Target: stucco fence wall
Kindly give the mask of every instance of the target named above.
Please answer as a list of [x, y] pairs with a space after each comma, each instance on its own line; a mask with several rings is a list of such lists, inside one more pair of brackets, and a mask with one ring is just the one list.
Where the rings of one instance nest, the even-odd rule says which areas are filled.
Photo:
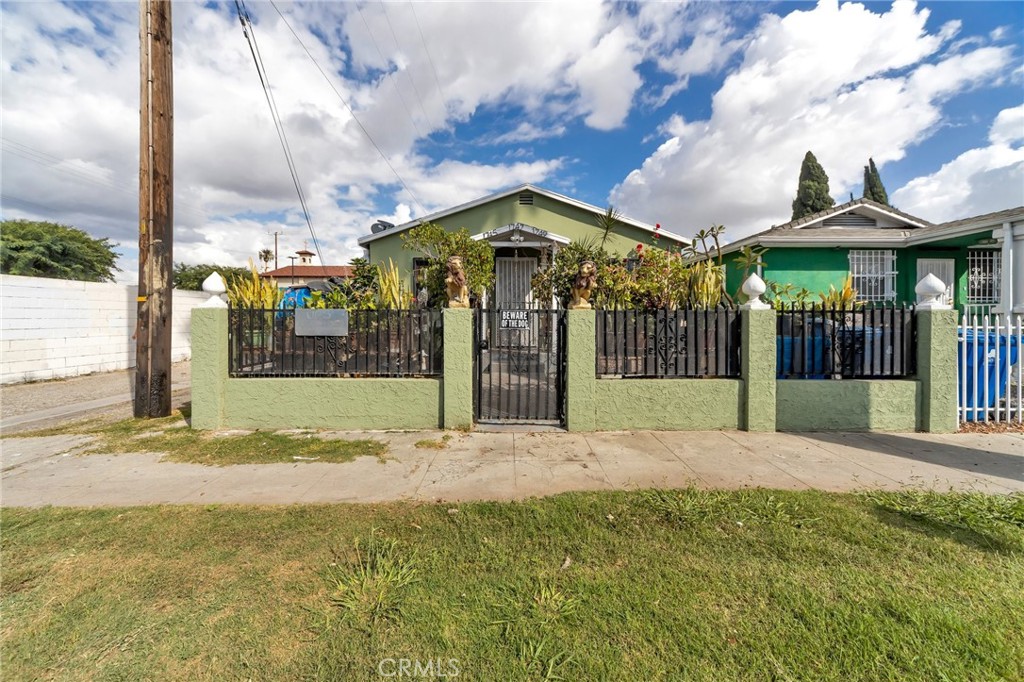
[[[922, 311], [918, 313], [918, 374], [915, 378], [887, 380], [776, 380], [775, 311], [754, 309], [741, 311], [741, 377], [728, 379], [606, 379], [597, 377], [594, 311], [568, 311], [566, 392], [566, 426], [569, 431], [742, 429], [752, 431], [956, 431], [956, 320], [954, 311]], [[390, 429], [469, 428], [473, 420], [473, 310], [448, 310], [444, 314], [444, 376], [439, 379], [343, 378], [229, 378], [227, 310], [198, 307], [193, 314], [193, 426], [197, 428], [289, 428]]]
[[[94, 372], [126, 369], [135, 365], [135, 332], [137, 317], [137, 286], [121, 284], [0, 275], [0, 383], [6, 384], [75, 376]], [[180, 361], [191, 357], [191, 310], [210, 297], [202, 292], [174, 290], [172, 297], [172, 361]]]
[[240, 428], [288, 429], [295, 428], [406, 430], [446, 428], [468, 428], [472, 425], [473, 329], [472, 310], [444, 310], [444, 378], [230, 378], [228, 364], [228, 316], [225, 308], [196, 308], [193, 313], [192, 346], [195, 352], [192, 369], [192, 427], [201, 429]]
[[951, 432], [956, 431], [956, 313], [950, 310], [918, 311], [918, 372], [914, 378], [885, 380], [777, 380], [776, 375], [776, 313], [772, 310], [744, 309], [741, 314], [741, 376], [737, 379], [597, 379], [595, 369], [594, 311], [569, 311], [567, 390], [568, 394], [567, 427], [572, 431], [629, 430], [695, 430], [742, 429], [752, 431], [924, 431]]

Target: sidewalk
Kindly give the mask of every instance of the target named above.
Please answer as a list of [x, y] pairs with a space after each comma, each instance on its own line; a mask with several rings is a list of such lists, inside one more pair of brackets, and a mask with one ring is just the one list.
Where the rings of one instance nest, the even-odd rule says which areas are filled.
[[972, 490], [1002, 493], [1024, 490], [1024, 434], [761, 434], [732, 432], [498, 433], [454, 434], [446, 450], [416, 450], [415, 441], [440, 436], [435, 432], [329, 433], [326, 438], [374, 437], [389, 444], [386, 462], [369, 457], [342, 464], [301, 463], [218, 467], [162, 462], [157, 454], [77, 455], [73, 451], [86, 441], [78, 436], [2, 440], [2, 485], [0, 501], [4, 506], [119, 506], [123, 505], [241, 503], [248, 504], [519, 499], [574, 490], [604, 490], [667, 487], [817, 489], [829, 491], [914, 488]]
[[[60, 423], [103, 414], [130, 417], [132, 413], [131, 401], [134, 388], [134, 369], [128, 369], [33, 383], [6, 385], [0, 388], [0, 430], [5, 434], [54, 426]], [[177, 407], [189, 400], [191, 374], [189, 360], [172, 365], [172, 402]]]

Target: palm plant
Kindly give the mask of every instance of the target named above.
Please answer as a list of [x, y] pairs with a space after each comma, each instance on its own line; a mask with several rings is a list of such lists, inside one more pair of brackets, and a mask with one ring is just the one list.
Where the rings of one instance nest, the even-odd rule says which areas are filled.
[[269, 249], [262, 249], [258, 255], [260, 260], [264, 266], [264, 272], [269, 271], [269, 262], [273, 259], [274, 255], [273, 251]]
[[621, 223], [621, 214], [612, 206], [608, 206], [605, 212], [597, 216], [597, 225], [602, 232], [602, 236], [600, 244], [601, 249], [604, 249], [607, 240], [610, 235]]

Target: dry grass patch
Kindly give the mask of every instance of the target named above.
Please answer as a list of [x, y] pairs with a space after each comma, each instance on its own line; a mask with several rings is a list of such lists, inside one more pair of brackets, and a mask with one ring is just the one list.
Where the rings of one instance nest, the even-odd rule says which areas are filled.
[[186, 410], [176, 412], [168, 417], [148, 420], [128, 419], [115, 421], [87, 420], [51, 428], [15, 434], [20, 438], [66, 435], [90, 436], [93, 440], [81, 450], [82, 454], [98, 453], [107, 454], [137, 452], [163, 453], [163, 460], [217, 466], [252, 464], [320, 462], [330, 463], [347, 462], [362, 456], [373, 456], [384, 462], [388, 445], [374, 439], [325, 439], [314, 433], [280, 433], [259, 431], [227, 435], [194, 430], [188, 426]]
[[449, 442], [453, 437], [449, 434], [445, 434], [439, 439], [425, 439], [417, 441], [414, 445], [415, 448], [420, 449], [433, 449], [437, 450], [446, 449]]

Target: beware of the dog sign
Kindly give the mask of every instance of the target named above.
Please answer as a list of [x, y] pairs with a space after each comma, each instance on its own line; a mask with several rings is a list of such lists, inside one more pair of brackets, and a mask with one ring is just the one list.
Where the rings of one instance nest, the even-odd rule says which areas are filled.
[[528, 311], [524, 310], [502, 310], [500, 320], [500, 329], [530, 329], [530, 321]]

